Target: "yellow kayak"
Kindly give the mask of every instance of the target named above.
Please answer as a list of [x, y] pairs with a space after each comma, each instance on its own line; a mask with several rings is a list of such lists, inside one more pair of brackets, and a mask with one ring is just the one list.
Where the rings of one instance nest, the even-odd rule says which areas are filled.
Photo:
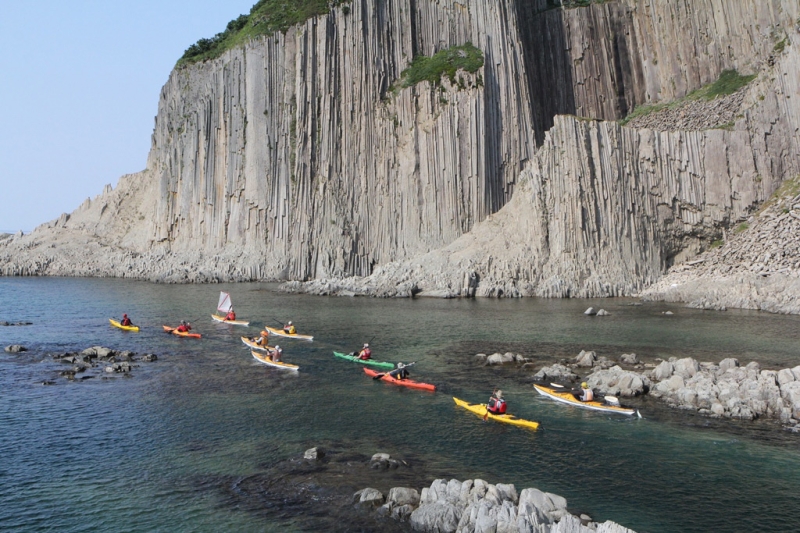
[[275, 367], [293, 371], [299, 371], [299, 366], [287, 363], [273, 361], [269, 355], [262, 354], [255, 351], [251, 351], [252, 356], [258, 361], [264, 364]]
[[133, 326], [135, 325], [128, 326], [124, 326], [119, 322], [113, 319], [109, 319], [110, 324], [113, 326], [123, 330], [128, 331], [139, 332], [140, 329], [139, 326]]
[[312, 341], [314, 336], [307, 335], [303, 335], [295, 333], [296, 334], [290, 334], [281, 329], [278, 329], [267, 326], [264, 328], [272, 335], [290, 338], [294, 338], [298, 339]]
[[241, 337], [242, 342], [246, 345], [254, 349], [267, 352], [275, 349], [271, 346], [262, 346], [257, 344], [253, 341], [246, 337]]
[[[488, 412], [488, 418], [496, 421], [535, 430], [539, 427], [539, 423], [534, 421], [530, 421], [518, 418], [516, 416], [509, 414], [496, 415]], [[486, 404], [470, 404], [467, 402], [454, 397], [454, 400], [457, 405], [464, 408], [482, 418], [487, 414]]]
[[249, 321], [231, 320], [225, 320], [225, 316], [215, 315], [211, 315], [212, 319], [218, 322], [234, 325], [245, 326], [249, 326]]
[[616, 413], [630, 416], [638, 412], [635, 409], [627, 408], [617, 405], [612, 405], [602, 401], [595, 400], [587, 402], [583, 402], [579, 400], [573, 395], [571, 391], [563, 388], [550, 387], [542, 385], [534, 384], [534, 388], [542, 395], [563, 403], [586, 409], [604, 412]]

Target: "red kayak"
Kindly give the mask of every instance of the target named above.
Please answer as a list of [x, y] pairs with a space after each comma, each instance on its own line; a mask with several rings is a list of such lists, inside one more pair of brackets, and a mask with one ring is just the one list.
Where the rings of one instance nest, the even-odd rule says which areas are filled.
[[164, 331], [170, 333], [174, 334], [178, 336], [187, 337], [197, 338], [201, 338], [201, 334], [177, 331], [177, 328], [174, 328], [164, 325], [162, 326]]
[[397, 385], [417, 389], [431, 391], [435, 391], [436, 389], [435, 385], [415, 381], [408, 379], [398, 379], [385, 372], [378, 372], [368, 368], [363, 368], [364, 372], [369, 376], [373, 378], [381, 374], [383, 375], [378, 379]]

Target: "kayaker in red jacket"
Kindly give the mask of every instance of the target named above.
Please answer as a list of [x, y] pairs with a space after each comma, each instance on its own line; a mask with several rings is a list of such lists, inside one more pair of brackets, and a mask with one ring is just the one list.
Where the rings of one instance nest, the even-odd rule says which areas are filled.
[[493, 392], [487, 405], [487, 411], [493, 414], [506, 414], [506, 403], [502, 396], [503, 396], [502, 390], [496, 389]]
[[130, 326], [132, 325], [132, 321], [129, 319], [127, 314], [123, 314], [123, 317], [120, 323], [123, 326]]
[[229, 321], [235, 321], [236, 319], [236, 315], [232, 307], [224, 319], [224, 320]]
[[371, 351], [368, 344], [364, 343], [362, 350], [361, 349], [357, 357], [361, 360], [367, 360], [371, 359]]
[[190, 323], [188, 323], [185, 321], [181, 321], [181, 323], [176, 329], [176, 331], [184, 333], [188, 333], [192, 328]]

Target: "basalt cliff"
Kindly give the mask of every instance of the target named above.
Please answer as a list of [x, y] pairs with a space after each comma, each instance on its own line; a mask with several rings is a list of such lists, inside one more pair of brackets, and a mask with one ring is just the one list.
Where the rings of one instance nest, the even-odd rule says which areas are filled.
[[[757, 223], [760, 208], [800, 175], [800, 3], [795, 0], [622, 0], [601, 2], [549, 0], [351, 0], [285, 31], [259, 37], [212, 60], [176, 67], [161, 92], [147, 168], [28, 235], [0, 237], [0, 272], [4, 275], [77, 275], [129, 277], [162, 281], [288, 280], [290, 289], [327, 294], [593, 297], [641, 294], [723, 306], [713, 295], [779, 274], [767, 290], [726, 304], [798, 313], [800, 265], [796, 233], [775, 225]], [[484, 63], [477, 71], [403, 87], [397, 82], [414, 59], [468, 43], [480, 49]], [[780, 257], [781, 268], [740, 269], [737, 254], [719, 256], [738, 274], [722, 279], [723, 269], [687, 269], [701, 254], [745, 247], [768, 240], [771, 258]], [[736, 91], [705, 100], [692, 97], [734, 70], [749, 81]], [[790, 220], [800, 217], [800, 201], [780, 203]], [[741, 224], [773, 230], [757, 240]], [[703, 294], [675, 291], [673, 286], [702, 287]], [[652, 113], [632, 113], [650, 104]]]

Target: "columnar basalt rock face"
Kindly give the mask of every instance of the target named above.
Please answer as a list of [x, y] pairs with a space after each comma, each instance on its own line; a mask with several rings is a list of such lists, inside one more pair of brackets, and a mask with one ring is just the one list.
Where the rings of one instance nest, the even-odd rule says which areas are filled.
[[[6, 275], [112, 275], [171, 281], [275, 279], [336, 279], [307, 287], [316, 292], [348, 291], [406, 296], [421, 290], [446, 295], [606, 296], [635, 293], [658, 279], [668, 267], [700, 252], [705, 244], [766, 199], [783, 179], [800, 173], [799, 6], [795, 0], [759, 0], [655, 2], [624, 0], [563, 9], [550, 0], [463, 1], [417, 0], [354, 0], [347, 13], [339, 8], [280, 34], [257, 39], [214, 60], [175, 70], [162, 91], [147, 169], [27, 236], [4, 238], [0, 243], [0, 272]], [[568, 114], [611, 120], [623, 117], [637, 105], [684, 96], [730, 68], [762, 74], [747, 90], [734, 124], [725, 130], [657, 132], [562, 116]], [[485, 64], [476, 74], [459, 73], [455, 82], [390, 90], [415, 55], [431, 53], [470, 41], [483, 51]]]

